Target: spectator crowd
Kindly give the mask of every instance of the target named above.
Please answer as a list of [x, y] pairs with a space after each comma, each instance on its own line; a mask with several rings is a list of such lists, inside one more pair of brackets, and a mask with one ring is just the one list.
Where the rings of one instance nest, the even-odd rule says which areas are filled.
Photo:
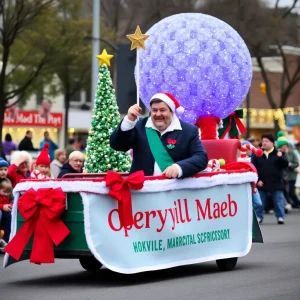
[[300, 143], [295, 144], [291, 144], [282, 131], [277, 134], [277, 141], [272, 134], [263, 134], [261, 141], [254, 138], [250, 138], [242, 143], [250, 143], [254, 146], [263, 150], [263, 154], [260, 158], [250, 153], [251, 161], [257, 169], [258, 175], [258, 180], [257, 185], [258, 193], [253, 195], [254, 208], [256, 212], [257, 218], [260, 224], [263, 224], [264, 212], [273, 213], [274, 211], [278, 224], [284, 224], [285, 220], [285, 214], [289, 212], [294, 208], [300, 208], [299, 191], [300, 193], [300, 169], [299, 165], [300, 157]]
[[[21, 180], [28, 179], [37, 179], [60, 178], [69, 173], [82, 173], [83, 169], [84, 155], [81, 150], [81, 143], [73, 138], [69, 140], [66, 149], [60, 149], [56, 143], [51, 138], [49, 132], [44, 131], [44, 138], [40, 143], [39, 149], [34, 148], [32, 141], [32, 132], [28, 130], [24, 138], [18, 146], [14, 143], [10, 134], [6, 134], [5, 139], [2, 143], [3, 152], [0, 157], [0, 252], [2, 252], [9, 239], [11, 223], [11, 214], [13, 199], [12, 190]], [[39, 151], [39, 154], [34, 163], [30, 151]], [[9, 163], [5, 158], [10, 156]], [[1, 233], [4, 232], [3, 237]]]

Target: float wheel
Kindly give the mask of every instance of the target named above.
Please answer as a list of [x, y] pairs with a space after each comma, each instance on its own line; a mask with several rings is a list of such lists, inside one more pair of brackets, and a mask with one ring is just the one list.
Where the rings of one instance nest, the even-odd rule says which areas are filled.
[[94, 256], [87, 256], [79, 258], [79, 261], [81, 265], [86, 271], [93, 272], [99, 271], [101, 269], [102, 265]]
[[232, 258], [230, 258], [224, 259], [216, 260], [216, 263], [220, 270], [223, 271], [229, 271], [234, 269], [237, 263], [238, 258], [236, 257]]

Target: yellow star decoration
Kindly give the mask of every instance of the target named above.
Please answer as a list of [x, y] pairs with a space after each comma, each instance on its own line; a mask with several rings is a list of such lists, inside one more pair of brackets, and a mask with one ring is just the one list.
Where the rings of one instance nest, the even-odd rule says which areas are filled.
[[135, 49], [136, 48], [143, 48], [145, 51], [145, 44], [144, 44], [146, 39], [149, 38], [149, 35], [143, 34], [142, 33], [139, 26], [138, 25], [134, 34], [131, 34], [125, 36], [132, 42], [131, 46], [131, 50]]
[[100, 55], [95, 56], [98, 58], [99, 62], [99, 66], [103, 66], [105, 64], [108, 66], [110, 66], [110, 61], [113, 57], [115, 55], [109, 55], [106, 50], [105, 48], [102, 53], [100, 54], [102, 55]]

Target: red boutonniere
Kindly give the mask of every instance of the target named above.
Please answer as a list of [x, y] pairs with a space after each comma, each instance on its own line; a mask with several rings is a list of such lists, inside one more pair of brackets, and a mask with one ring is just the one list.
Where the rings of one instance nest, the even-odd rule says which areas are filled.
[[177, 142], [175, 139], [168, 138], [170, 139], [167, 140], [168, 144], [167, 146], [170, 150], [171, 149], [175, 148], [175, 146]]

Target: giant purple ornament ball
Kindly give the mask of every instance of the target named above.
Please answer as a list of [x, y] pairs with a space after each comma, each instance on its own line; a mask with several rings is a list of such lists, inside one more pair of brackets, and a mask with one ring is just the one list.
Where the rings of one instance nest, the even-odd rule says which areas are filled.
[[[150, 100], [153, 95], [160, 92], [168, 92], [174, 95], [186, 110], [180, 118], [190, 123], [195, 123], [200, 116], [213, 116], [224, 118], [234, 111], [241, 103], [247, 94], [251, 83], [252, 75], [252, 69], [251, 56], [245, 43], [238, 33], [226, 23], [214, 17], [198, 13], [184, 13], [168, 17], [155, 24], [146, 34], [151, 35], [145, 42], [146, 50], [139, 49], [140, 65], [140, 97], [146, 107], [150, 110]], [[137, 78], [137, 69], [134, 74]]]

